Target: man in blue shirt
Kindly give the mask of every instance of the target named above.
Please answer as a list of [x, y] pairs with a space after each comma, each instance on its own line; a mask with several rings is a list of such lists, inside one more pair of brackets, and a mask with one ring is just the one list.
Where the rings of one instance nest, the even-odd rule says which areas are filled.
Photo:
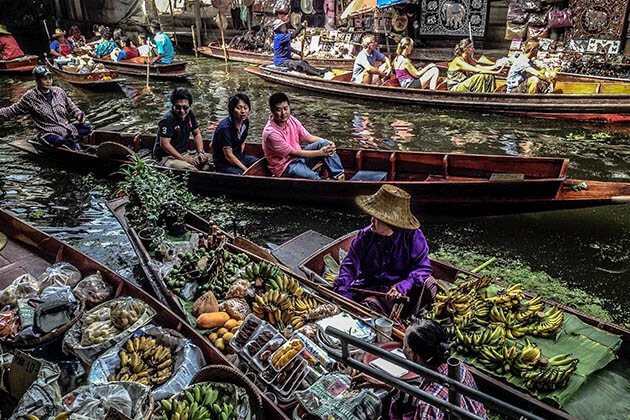
[[376, 40], [373, 34], [368, 34], [363, 36], [362, 43], [363, 48], [360, 53], [356, 56], [353, 69], [352, 82], [356, 83], [375, 84], [375, 76], [386, 78], [391, 70], [390, 61], [386, 56], [376, 49]]
[[295, 31], [291, 33], [287, 33], [286, 23], [280, 19], [276, 19], [273, 24], [273, 28], [275, 33], [273, 44], [274, 58], [274, 65], [284, 67], [311, 75], [323, 77], [331, 69], [318, 69], [312, 66], [304, 60], [298, 60], [292, 59], [292, 53], [300, 54], [291, 48], [291, 41], [303, 30], [305, 22], [299, 24]]
[[154, 35], [154, 43], [156, 47], [157, 51], [157, 56], [153, 58], [151, 62], [152, 64], [158, 62], [164, 64], [169, 64], [173, 62], [175, 57], [175, 53], [174, 48], [170, 39], [161, 29], [161, 24], [158, 20], [153, 20], [150, 25], [152, 34]]

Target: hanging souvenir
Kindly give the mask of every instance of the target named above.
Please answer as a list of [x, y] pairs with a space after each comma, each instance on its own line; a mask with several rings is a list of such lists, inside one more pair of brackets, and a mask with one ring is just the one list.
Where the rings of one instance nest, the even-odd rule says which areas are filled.
[[548, 18], [548, 27], [553, 29], [554, 28], [560, 28], [569, 27], [573, 26], [572, 20], [573, 16], [572, 10], [569, 8], [564, 9], [553, 9], [549, 11]]
[[507, 21], [513, 23], [522, 24], [527, 22], [529, 15], [524, 9], [521, 3], [517, 2], [511, 2], [508, 7], [507, 17]]
[[527, 28], [528, 24], [526, 23], [520, 24], [509, 22], [507, 22], [506, 28], [505, 39], [508, 40], [516, 39], [520, 39], [524, 38], [527, 32]]

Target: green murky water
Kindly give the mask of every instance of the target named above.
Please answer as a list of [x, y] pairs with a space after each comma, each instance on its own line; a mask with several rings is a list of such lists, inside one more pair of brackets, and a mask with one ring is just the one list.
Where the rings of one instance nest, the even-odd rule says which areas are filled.
[[[630, 181], [630, 142], [627, 129], [576, 124], [400, 106], [364, 101], [348, 101], [285, 89], [291, 99], [294, 113], [312, 133], [331, 139], [341, 145], [369, 148], [539, 156], [570, 157], [570, 177], [603, 180]], [[555, 281], [565, 286], [573, 301], [591, 305], [600, 303], [616, 322], [626, 323], [630, 293], [630, 206], [471, 219], [439, 217], [421, 218], [429, 244], [442, 257], [473, 266], [485, 257], [498, 256], [500, 262], [491, 267], [496, 275], [504, 265], [515, 278], [535, 272], [534, 280], [549, 290], [558, 291]], [[63, 166], [28, 158], [8, 145], [10, 141], [31, 134], [28, 118], [0, 123], [0, 205], [16, 212], [27, 220], [75, 246], [132, 279], [136, 260], [123, 232], [104, 204], [114, 185], [108, 179], [66, 170]], [[262, 244], [267, 242], [280, 243], [308, 228], [335, 237], [368, 224], [368, 218], [356, 212], [286, 206], [262, 206], [257, 203], [216, 198], [217, 220]], [[212, 59], [187, 57], [195, 75], [187, 85], [193, 91], [195, 112], [207, 136], [217, 121], [226, 116], [227, 98], [237, 91], [245, 91], [252, 100], [250, 140], [257, 141], [268, 116], [267, 99], [270, 93], [283, 88], [249, 77], [239, 64], [226, 65]], [[153, 132], [161, 115], [167, 110], [168, 94], [175, 84], [168, 82], [151, 82], [152, 94], [142, 94], [143, 79], [129, 78], [120, 92], [92, 93], [64, 85], [96, 128], [130, 132]], [[9, 105], [35, 84], [27, 77], [5, 77], [0, 80], [0, 106]], [[575, 290], [584, 291], [589, 297], [573, 296]]]

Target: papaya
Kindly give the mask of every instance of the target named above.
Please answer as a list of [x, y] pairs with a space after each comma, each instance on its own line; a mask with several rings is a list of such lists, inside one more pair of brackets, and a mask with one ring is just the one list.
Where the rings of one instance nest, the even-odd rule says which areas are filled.
[[222, 327], [225, 323], [231, 317], [225, 312], [210, 312], [206, 313], [203, 313], [197, 317], [197, 325], [198, 327], [206, 329], [218, 327]]

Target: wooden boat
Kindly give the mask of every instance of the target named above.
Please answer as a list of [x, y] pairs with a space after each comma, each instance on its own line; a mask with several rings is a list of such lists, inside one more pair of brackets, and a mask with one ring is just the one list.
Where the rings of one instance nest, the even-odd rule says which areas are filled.
[[[572, 415], [511, 386], [485, 372], [470, 366], [471, 370], [480, 389], [492, 395], [505, 401], [531, 411], [535, 414], [545, 418], [574, 418]], [[303, 260], [300, 267], [310, 280], [329, 285], [331, 284], [322, 278], [324, 270], [324, 256], [328, 254], [339, 262], [339, 250], [347, 251], [357, 232], [352, 232], [330, 243]], [[609, 322], [603, 321], [564, 305], [542, 298], [545, 303], [557, 306], [564, 311], [575, 316], [587, 324], [591, 325], [608, 332], [622, 337], [622, 342], [618, 355], [620, 359], [630, 360], [630, 329]], [[432, 259], [433, 277], [450, 283], [461, 270], [446, 264], [436, 264]], [[466, 273], [469, 275], [478, 276], [474, 274]]]
[[[273, 54], [268, 52], [259, 52], [242, 50], [231, 48], [226, 48], [227, 57], [228, 61], [240, 62], [254, 64], [264, 65], [273, 63]], [[333, 58], [307, 57], [304, 59], [313, 66], [324, 68], [329, 67], [343, 69], [351, 69], [354, 64], [354, 59]], [[213, 58], [224, 60], [224, 49], [217, 43], [213, 43], [206, 46], [196, 48], [200, 54]]]
[[563, 93], [544, 94], [464, 93], [448, 91], [442, 80], [437, 90], [402, 88], [398, 86], [385, 85], [381, 86], [356, 84], [350, 82], [351, 73], [344, 73], [330, 80], [294, 72], [284, 72], [264, 67], [246, 67], [246, 71], [266, 81], [296, 88], [346, 97], [352, 99], [371, 100], [473, 111], [520, 115], [545, 118], [612, 123], [630, 123], [630, 84], [609, 83], [604, 81], [598, 83], [592, 82], [558, 82], [555, 90]]
[[119, 83], [125, 82], [125, 78], [119, 78], [117, 72], [113, 71], [106, 71], [82, 74], [61, 69], [53, 64], [50, 60], [46, 60], [47, 67], [57, 76], [64, 81], [79, 87], [95, 90], [100, 90], [115, 89], [119, 88]]
[[[101, 63], [108, 68], [116, 71], [121, 74], [142, 77], [146, 77], [147, 67], [144, 56], [115, 62], [108, 57], [97, 58], [91, 57], [96, 62]], [[157, 63], [149, 65], [149, 73], [151, 78], [164, 79], [184, 79], [192, 74], [186, 72], [187, 63], [184, 61], [174, 61], [173, 63], [165, 64]]]
[[[160, 325], [177, 331], [190, 340], [202, 350], [208, 364], [230, 365], [227, 359], [203, 337], [199, 334], [182, 319], [141, 289], [127, 281], [111, 270], [72, 247], [30, 226], [3, 210], [0, 210], [0, 232], [4, 233], [9, 239], [7, 246], [0, 251], [0, 287], [4, 288], [20, 275], [26, 273], [38, 276], [43, 270], [54, 262], [65, 261], [70, 263], [80, 270], [82, 274], [100, 272], [104, 280], [114, 287], [115, 297], [124, 296], [129, 296], [142, 300], [157, 312], [153, 322]], [[263, 418], [287, 418], [279, 408], [263, 395], [261, 395], [265, 411]]]
[[38, 63], [38, 56], [34, 55], [25, 55], [25, 56], [10, 60], [0, 60], [0, 73], [30, 73]]
[[[415, 208], [425, 213], [480, 215], [567, 209], [630, 203], [630, 182], [585, 181], [567, 178], [568, 159], [420, 152], [407, 152], [387, 150], [363, 150], [338, 148], [337, 151], [346, 170], [346, 181], [297, 179], [270, 176], [264, 158], [252, 165], [244, 175], [232, 175], [205, 171], [189, 172], [189, 189], [204, 194], [228, 194], [253, 199], [269, 200], [279, 203], [293, 202], [314, 203], [318, 205], [354, 205], [353, 197], [362, 194], [372, 194], [385, 183], [395, 184], [411, 194]], [[123, 163], [124, 159], [99, 158], [96, 153], [73, 151], [63, 148], [52, 148], [34, 140], [21, 139], [9, 144], [33, 155], [55, 160], [80, 168], [112, 173]], [[155, 135], [142, 135], [135, 144], [133, 135], [98, 131], [91, 134], [84, 145], [86, 150], [95, 150], [100, 143], [111, 141], [128, 146], [138, 151], [151, 150], [155, 141]], [[246, 143], [245, 153], [263, 158], [262, 146], [257, 143]], [[383, 181], [357, 181], [368, 171], [379, 173]], [[210, 140], [204, 140], [204, 148], [210, 152]]]

